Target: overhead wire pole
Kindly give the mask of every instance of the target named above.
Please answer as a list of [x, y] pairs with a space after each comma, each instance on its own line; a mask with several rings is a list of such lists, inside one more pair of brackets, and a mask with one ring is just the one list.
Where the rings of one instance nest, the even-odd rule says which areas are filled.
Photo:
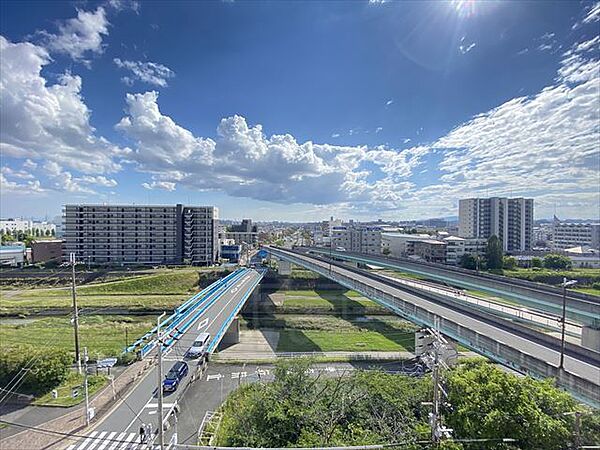
[[73, 315], [74, 338], [75, 350], [75, 356], [78, 374], [82, 373], [81, 367], [81, 363], [79, 341], [79, 333], [78, 312], [76, 292], [76, 285], [75, 268], [76, 262], [75, 253], [71, 252], [70, 255], [70, 261], [72, 268], [72, 293]]
[[89, 401], [88, 378], [87, 368], [88, 358], [87, 347], [84, 347], [84, 384], [85, 406], [85, 414], [86, 426], [89, 426], [91, 417], [90, 412]]
[[559, 366], [559, 370], [562, 370], [564, 367], [564, 354], [565, 340], [566, 318], [566, 295], [567, 287], [576, 284], [578, 280], [568, 280], [564, 276], [562, 285], [563, 289], [562, 305], [561, 328], [561, 348]]
[[162, 319], [166, 314], [164, 311], [157, 319], [157, 333], [158, 355], [157, 359], [158, 363], [157, 372], [157, 380], [158, 384], [157, 388], [158, 402], [158, 428], [159, 446], [160, 450], [164, 450], [163, 408], [163, 396], [162, 383], [163, 379], [162, 362], [162, 346], [161, 336], [160, 323]]

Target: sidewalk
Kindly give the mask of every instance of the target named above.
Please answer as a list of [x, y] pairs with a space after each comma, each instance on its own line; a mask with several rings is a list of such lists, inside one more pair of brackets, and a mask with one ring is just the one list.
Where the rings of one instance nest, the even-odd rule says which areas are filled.
[[[83, 405], [57, 418], [42, 424], [38, 428], [52, 432], [67, 433], [82, 435], [87, 435], [93, 428], [119, 400], [121, 396], [125, 396], [133, 383], [139, 381], [145, 372], [152, 364], [152, 359], [135, 362], [124, 371], [114, 382], [114, 387], [116, 395], [116, 400], [113, 396], [113, 389], [110, 383], [90, 401], [90, 406], [95, 409], [95, 416], [90, 427], [86, 429]], [[0, 449], [5, 450], [59, 449], [65, 448], [75, 441], [67, 437], [28, 429], [25, 429], [0, 441]]]

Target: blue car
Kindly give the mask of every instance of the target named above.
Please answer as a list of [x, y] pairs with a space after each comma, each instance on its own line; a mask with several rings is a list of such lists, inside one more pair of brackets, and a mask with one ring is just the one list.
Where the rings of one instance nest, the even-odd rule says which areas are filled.
[[178, 387], [180, 383], [183, 379], [188, 373], [188, 364], [182, 361], [178, 361], [170, 370], [163, 381], [163, 392], [174, 392]]

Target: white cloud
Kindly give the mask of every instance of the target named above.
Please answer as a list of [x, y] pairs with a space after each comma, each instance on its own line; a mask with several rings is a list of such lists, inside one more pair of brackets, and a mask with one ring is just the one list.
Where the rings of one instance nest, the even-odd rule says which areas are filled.
[[117, 11], [122, 11], [126, 9], [130, 9], [136, 13], [140, 13], [139, 12], [141, 5], [139, 1], [131, 0], [109, 0], [108, 5]]
[[388, 99], [390, 100], [386, 101], [386, 106], [389, 106], [394, 103], [394, 100], [392, 99]]
[[466, 54], [476, 47], [476, 43], [474, 41], [472, 44], [466, 45], [461, 44], [459, 47], [459, 51], [463, 54]]
[[170, 69], [164, 65], [152, 62], [129, 61], [116, 58], [112, 61], [119, 67], [128, 70], [132, 73], [133, 77], [126, 76], [121, 79], [126, 85], [132, 85], [135, 79], [142, 82], [157, 86], [163, 87], [167, 87], [167, 79], [174, 77], [175, 73]]
[[[176, 184], [199, 190], [221, 190], [230, 195], [291, 204], [296, 203], [330, 204], [350, 200], [357, 202], [388, 202], [389, 190], [400, 192], [405, 189], [405, 179], [419, 162], [421, 153], [417, 151], [397, 151], [383, 147], [371, 148], [361, 146], [353, 147], [316, 144], [310, 141], [299, 143], [289, 134], [265, 136], [260, 125], [250, 126], [242, 116], [223, 118], [218, 126], [216, 139], [197, 137], [160, 112], [157, 92], [127, 95], [127, 115], [115, 126], [134, 142], [135, 152], [129, 157], [137, 163], [138, 170], [152, 174], [153, 182], [143, 184], [147, 189], [156, 188], [174, 189]], [[374, 170], [387, 181], [369, 182], [366, 177]], [[370, 167], [361, 167], [369, 162]]]
[[591, 23], [600, 21], [600, 2], [596, 2], [590, 9], [587, 14], [585, 18], [583, 19], [583, 23]]
[[377, 127], [375, 130], [375, 132], [376, 134], [382, 131], [384, 129], [381, 127]]
[[90, 122], [91, 112], [83, 101], [81, 94], [81, 78], [67, 72], [60, 75], [58, 83], [50, 84], [41, 74], [42, 68], [51, 61], [47, 49], [30, 43], [11, 43], [0, 35], [0, 52], [2, 56], [2, 70], [0, 74], [0, 118], [2, 125], [0, 129], [0, 146], [3, 156], [29, 160], [28, 165], [35, 165], [37, 161], [50, 161], [89, 174], [100, 174], [119, 170], [118, 157], [127, 153], [128, 149], [121, 149], [97, 134]]
[[334, 133], [330, 136], [333, 138], [337, 138], [340, 137], [340, 134], [338, 133]]
[[34, 194], [38, 194], [45, 193], [47, 190], [42, 188], [39, 180], [31, 180], [26, 183], [22, 184], [12, 181], [8, 180], [5, 176], [4, 170], [0, 174], [0, 190], [3, 194], [10, 193], [32, 196], [30, 195]]
[[3, 166], [0, 170], [4, 175], [9, 176], [16, 178], [23, 179], [33, 179], [34, 177], [32, 174], [24, 170], [16, 170], [11, 168], [7, 166]]
[[89, 52], [97, 54], [101, 54], [104, 50], [102, 45], [103, 37], [108, 35], [108, 28], [109, 24], [103, 7], [99, 7], [94, 11], [89, 11], [77, 10], [77, 17], [69, 19], [59, 25], [59, 30], [57, 34], [52, 34], [45, 31], [40, 32], [45, 47], [52, 51], [65, 54], [76, 60], [81, 60]]
[[176, 189], [176, 183], [172, 182], [162, 181], [153, 181], [150, 183], [145, 182], [141, 185], [146, 189], [150, 190], [159, 189], [169, 191], [175, 191]]
[[116, 180], [108, 178], [104, 176], [91, 176], [85, 175], [81, 177], [81, 181], [90, 184], [92, 184], [104, 187], [114, 187], [118, 184]]

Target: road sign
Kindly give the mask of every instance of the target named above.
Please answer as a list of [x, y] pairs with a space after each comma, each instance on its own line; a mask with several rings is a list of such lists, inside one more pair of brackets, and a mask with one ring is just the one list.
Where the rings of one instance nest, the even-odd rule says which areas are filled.
[[97, 362], [97, 368], [110, 368], [114, 366], [117, 362], [117, 358], [107, 358]]
[[74, 387], [76, 388], [72, 388], [72, 394], [71, 392], [72, 398], [77, 398], [79, 395], [79, 387]]

